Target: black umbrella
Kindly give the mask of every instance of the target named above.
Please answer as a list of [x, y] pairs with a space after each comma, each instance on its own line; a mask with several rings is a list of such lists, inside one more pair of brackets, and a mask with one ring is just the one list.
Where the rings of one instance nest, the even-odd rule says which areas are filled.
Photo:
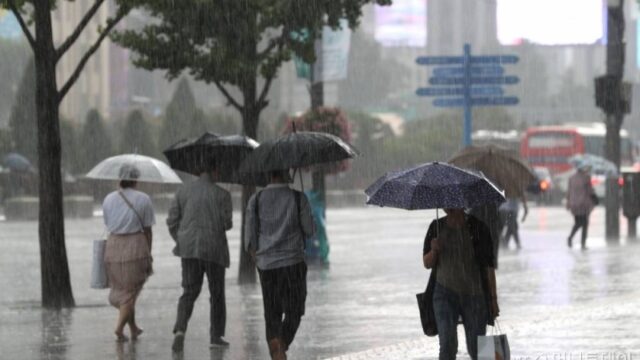
[[266, 141], [259, 146], [245, 159], [240, 168], [240, 172], [244, 174], [301, 168], [324, 163], [340, 161], [360, 155], [357, 150], [336, 136], [325, 133], [315, 132], [295, 132], [274, 140]]
[[208, 132], [197, 138], [181, 140], [168, 148], [164, 152], [172, 168], [181, 171], [198, 176], [203, 172], [212, 168], [214, 163], [218, 170], [219, 182], [253, 185], [266, 183], [266, 178], [258, 175], [240, 177], [237, 171], [239, 164], [258, 146], [258, 142], [248, 137], [239, 135], [222, 136]]

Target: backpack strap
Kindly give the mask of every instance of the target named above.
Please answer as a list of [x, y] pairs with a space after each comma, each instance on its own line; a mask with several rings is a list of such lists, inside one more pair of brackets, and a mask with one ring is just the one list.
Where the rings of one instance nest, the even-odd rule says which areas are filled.
[[141, 228], [141, 232], [144, 232], [144, 223], [141, 216], [128, 199], [124, 194], [122, 190], [119, 190], [118, 193], [130, 209], [134, 212], [140, 223]]
[[262, 191], [258, 191], [255, 196], [254, 213], [254, 225], [255, 223], [254, 229], [256, 245], [256, 247], [255, 251], [257, 252], [259, 248], [260, 223], [259, 208], [259, 202], [260, 196]]
[[304, 231], [302, 226], [301, 211], [301, 197], [303, 194], [302, 192], [294, 190], [294, 195], [298, 217], [298, 224], [303, 240], [303, 246], [305, 250], [306, 248], [306, 240]]

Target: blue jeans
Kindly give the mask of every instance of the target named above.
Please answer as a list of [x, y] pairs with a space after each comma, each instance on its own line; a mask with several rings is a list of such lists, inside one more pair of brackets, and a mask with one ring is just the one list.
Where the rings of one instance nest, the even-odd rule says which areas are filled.
[[456, 359], [456, 355], [458, 346], [457, 331], [458, 320], [461, 315], [462, 318], [467, 346], [467, 350], [473, 360], [477, 358], [477, 337], [486, 334], [487, 316], [488, 316], [486, 302], [484, 296], [461, 295], [442, 286], [436, 283], [433, 298], [434, 313], [438, 330], [439, 342], [439, 359], [442, 360]]

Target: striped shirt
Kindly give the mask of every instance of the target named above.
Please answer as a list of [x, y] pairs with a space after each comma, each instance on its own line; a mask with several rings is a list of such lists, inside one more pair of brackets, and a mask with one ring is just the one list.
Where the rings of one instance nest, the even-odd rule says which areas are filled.
[[[310, 205], [305, 195], [299, 196], [299, 204], [296, 204], [296, 198], [295, 191], [286, 184], [272, 184], [252, 197], [249, 201], [246, 211], [245, 222], [245, 250], [256, 250], [256, 266], [262, 270], [268, 270], [293, 265], [304, 261], [304, 243], [305, 239], [312, 236], [315, 231]], [[258, 197], [258, 211], [256, 211], [256, 197]], [[256, 222], [256, 212], [260, 218]], [[255, 228], [259, 223], [259, 229]]]

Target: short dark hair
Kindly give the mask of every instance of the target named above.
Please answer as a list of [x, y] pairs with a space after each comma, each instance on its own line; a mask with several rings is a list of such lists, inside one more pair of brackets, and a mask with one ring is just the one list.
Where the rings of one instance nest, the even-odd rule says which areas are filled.
[[121, 180], [119, 186], [120, 184], [120, 188], [124, 188], [123, 189], [135, 187], [137, 183], [137, 181], [133, 180]]
[[291, 180], [290, 173], [289, 175], [289, 170], [276, 170], [269, 172], [269, 174], [272, 179], [274, 178], [279, 179], [285, 182], [290, 182]]

